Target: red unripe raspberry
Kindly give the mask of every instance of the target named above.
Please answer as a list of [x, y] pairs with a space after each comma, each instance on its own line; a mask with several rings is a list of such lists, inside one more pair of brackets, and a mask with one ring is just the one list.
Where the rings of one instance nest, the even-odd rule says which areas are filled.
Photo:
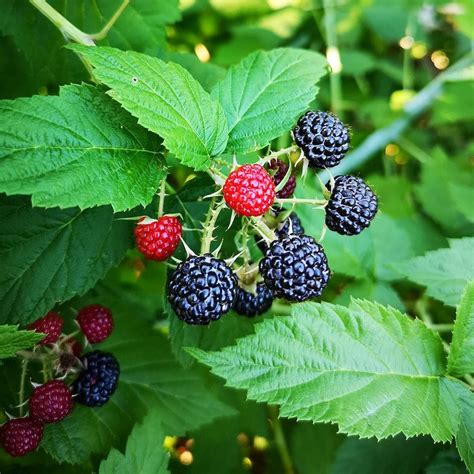
[[225, 182], [223, 188], [223, 192], [224, 198], [228, 206], [240, 215], [247, 216], [259, 216], [265, 214], [270, 208], [274, 202], [275, 198], [275, 184], [268, 172], [259, 164], [248, 164], [240, 167], [230, 173]]
[[[268, 168], [276, 171], [272, 178], [276, 187], [284, 179], [288, 171], [289, 166], [280, 159], [274, 159], [269, 162]], [[285, 185], [281, 190], [276, 193], [277, 198], [290, 198], [293, 194], [295, 190], [296, 186], [296, 179], [295, 175], [291, 174]]]
[[29, 417], [25, 418], [11, 419], [0, 428], [0, 441], [5, 451], [9, 454], [14, 457], [22, 456], [36, 449], [41, 441], [43, 434], [43, 425]]
[[156, 220], [152, 220], [148, 218], [141, 219], [135, 228], [135, 239], [138, 250], [149, 259], [154, 260], [161, 261], [165, 260], [173, 254], [179, 244], [182, 233], [182, 226], [180, 220], [174, 216], [163, 216]]
[[55, 423], [65, 418], [72, 411], [73, 405], [72, 395], [68, 387], [63, 381], [57, 380], [52, 380], [39, 387], [35, 388], [29, 399], [30, 416], [39, 422], [44, 423]]
[[89, 343], [99, 343], [106, 339], [112, 332], [114, 325], [112, 315], [109, 309], [100, 305], [91, 305], [81, 309], [77, 317], [77, 320], [81, 329]]
[[59, 338], [62, 332], [64, 321], [58, 313], [53, 312], [49, 312], [46, 316], [30, 324], [28, 328], [37, 332], [46, 334], [46, 337], [37, 344], [44, 345], [56, 343]]

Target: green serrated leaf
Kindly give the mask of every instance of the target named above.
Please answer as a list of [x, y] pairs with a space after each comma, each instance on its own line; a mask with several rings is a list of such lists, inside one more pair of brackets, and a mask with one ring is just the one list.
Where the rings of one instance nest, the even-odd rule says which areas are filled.
[[459, 426], [456, 435], [456, 445], [461, 457], [465, 463], [470, 473], [474, 474], [474, 393], [468, 390], [466, 390], [460, 400], [460, 404], [461, 416]]
[[74, 207], [66, 210], [32, 208], [27, 198], [10, 198], [0, 195], [0, 302], [0, 323], [28, 323], [44, 315], [57, 304], [82, 294], [90, 288], [121, 260], [126, 251], [132, 244], [132, 222], [115, 220], [111, 207], [100, 207], [82, 211]]
[[462, 383], [445, 377], [444, 355], [440, 337], [421, 323], [411, 319], [392, 308], [361, 300], [353, 300], [349, 308], [328, 304], [307, 303], [294, 306], [293, 316], [264, 321], [256, 326], [256, 334], [239, 340], [236, 345], [224, 349], [220, 352], [206, 352], [193, 348], [188, 349], [193, 356], [210, 367], [214, 373], [225, 378], [229, 386], [246, 389], [250, 399], [279, 405], [282, 416], [317, 422], [337, 423], [341, 432], [380, 439], [402, 433], [409, 437], [427, 433], [436, 441], [449, 441], [457, 431], [460, 417], [458, 399], [465, 387]]
[[19, 330], [18, 326], [8, 325], [0, 325], [0, 359], [11, 357], [18, 351], [31, 347], [41, 340], [44, 336], [33, 331]]
[[282, 48], [267, 52], [259, 51], [250, 55], [240, 63], [230, 68], [225, 78], [214, 89], [212, 95], [219, 100], [226, 114], [229, 130], [229, 142], [227, 148], [230, 152], [243, 153], [262, 148], [275, 138], [290, 130], [298, 117], [306, 110], [318, 91], [316, 84], [326, 72], [326, 61], [322, 55], [314, 52], [290, 48]]
[[[120, 364], [121, 369], [119, 387], [107, 404], [100, 408], [94, 409], [77, 406], [70, 416], [60, 422], [47, 427], [42, 446], [56, 460], [73, 464], [85, 462], [93, 453], [106, 454], [112, 446], [121, 444], [137, 421], [142, 419], [151, 408], [158, 409], [163, 429], [170, 435], [180, 435], [211, 422], [216, 418], [235, 415], [234, 409], [218, 400], [204, 385], [203, 379], [197, 371], [184, 370], [173, 356], [168, 341], [162, 334], [152, 330], [151, 326], [134, 315], [119, 312], [112, 306], [115, 322], [115, 328], [111, 337], [101, 345], [100, 349], [114, 354]], [[77, 444], [81, 444], [81, 449], [77, 450]]]
[[168, 467], [169, 457], [169, 453], [164, 450], [163, 443], [166, 434], [162, 427], [160, 414], [156, 410], [151, 412], [144, 418], [142, 425], [136, 425], [128, 439], [126, 449], [124, 454], [115, 449], [110, 452], [107, 458], [100, 465], [99, 474], [114, 474], [118, 473], [127, 474], [165, 474], [169, 473]]
[[448, 372], [455, 376], [462, 376], [465, 374], [474, 373], [474, 279], [466, 287], [458, 309], [454, 327], [450, 352], [448, 358]]
[[393, 438], [380, 441], [374, 439], [364, 440], [349, 438], [343, 443], [337, 453], [335, 461], [328, 474], [418, 474], [422, 472], [424, 467], [437, 448], [429, 437], [418, 437], [408, 440], [400, 435]]
[[427, 293], [428, 295], [441, 301], [448, 305], [454, 306], [459, 303], [463, 291], [466, 285], [470, 280], [474, 280], [474, 238], [450, 239], [450, 248], [433, 251], [427, 253], [423, 256], [414, 258], [399, 265], [398, 270], [411, 281], [427, 287]]
[[127, 110], [136, 117], [141, 125], [163, 137], [165, 146], [184, 164], [202, 171], [210, 166], [212, 156], [217, 155], [225, 149], [228, 136], [226, 122], [222, 108], [185, 69], [175, 63], [167, 63], [156, 58], [133, 52], [125, 52], [108, 47], [90, 48], [74, 44], [72, 49], [85, 57], [94, 67], [94, 75], [111, 89], [108, 93]]
[[10, 101], [0, 101], [0, 191], [9, 194], [31, 194], [34, 206], [67, 208], [77, 206], [83, 209], [101, 205], [111, 204], [115, 211], [127, 210], [137, 206], [149, 204], [165, 174], [165, 166], [158, 139], [138, 126], [135, 120], [102, 92], [94, 87], [85, 85], [79, 86], [63, 86], [59, 96], [35, 97]]

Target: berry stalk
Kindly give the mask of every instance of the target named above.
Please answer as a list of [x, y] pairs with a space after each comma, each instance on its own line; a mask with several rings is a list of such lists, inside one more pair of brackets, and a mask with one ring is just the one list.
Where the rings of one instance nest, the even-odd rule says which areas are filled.
[[203, 225], [204, 233], [201, 243], [201, 247], [200, 251], [201, 255], [208, 253], [210, 253], [211, 245], [214, 239], [213, 235], [216, 227], [216, 223], [220, 213], [225, 206], [225, 202], [221, 201], [216, 207], [214, 198], [211, 202], [209, 210], [205, 221]]
[[285, 474], [295, 474], [295, 470], [288, 447], [285, 436], [281, 421], [279, 418], [279, 412], [278, 407], [269, 404], [268, 408], [274, 435], [274, 440], [281, 458]]

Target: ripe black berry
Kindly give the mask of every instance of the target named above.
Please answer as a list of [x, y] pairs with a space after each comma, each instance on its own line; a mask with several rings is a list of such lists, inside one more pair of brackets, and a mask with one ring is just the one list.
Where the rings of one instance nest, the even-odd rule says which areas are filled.
[[320, 111], [316, 112], [309, 111], [300, 118], [293, 130], [294, 139], [297, 145], [301, 148], [311, 167], [316, 168], [327, 168], [336, 166], [344, 157], [349, 148], [350, 137], [347, 129], [343, 123], [335, 116], [329, 113]]
[[179, 318], [189, 324], [198, 325], [206, 325], [212, 321], [217, 320], [231, 309], [236, 297], [238, 288], [236, 276], [223, 260], [214, 258], [209, 253], [201, 256], [191, 256], [179, 265], [172, 275], [168, 285], [168, 300]]
[[256, 293], [255, 295], [241, 288], [239, 288], [238, 294], [234, 304], [234, 310], [239, 314], [244, 316], [253, 317], [264, 313], [271, 307], [273, 300], [273, 294], [264, 283], [258, 283], [256, 289]]
[[[289, 217], [282, 222], [278, 226], [275, 230], [276, 239], [280, 239], [290, 234], [290, 233], [294, 234], [299, 235], [304, 233], [304, 229], [299, 218], [295, 212], [292, 212]], [[262, 238], [258, 237], [256, 241], [258, 246], [261, 251], [265, 254], [268, 249], [268, 245]], [[279, 210], [274, 213], [279, 214], [283, 210]]]
[[75, 399], [77, 402], [90, 407], [98, 407], [104, 405], [115, 391], [117, 387], [120, 371], [119, 363], [112, 354], [99, 351], [94, 351], [84, 355], [81, 359], [84, 369], [80, 374], [73, 386], [73, 393], [77, 395]]
[[272, 291], [274, 296], [300, 302], [320, 295], [327, 284], [330, 276], [330, 271], [325, 253], [320, 245], [310, 236], [293, 234], [278, 240], [273, 241], [265, 256], [260, 262], [259, 266], [260, 272], [268, 288]]
[[[352, 176], [337, 176], [335, 179], [334, 187], [326, 209], [326, 216], [325, 220], [327, 227], [331, 230], [343, 235], [356, 235], [369, 226], [377, 212], [378, 206], [378, 201], [376, 196], [368, 185], [360, 178]], [[329, 184], [325, 186], [329, 188]]]

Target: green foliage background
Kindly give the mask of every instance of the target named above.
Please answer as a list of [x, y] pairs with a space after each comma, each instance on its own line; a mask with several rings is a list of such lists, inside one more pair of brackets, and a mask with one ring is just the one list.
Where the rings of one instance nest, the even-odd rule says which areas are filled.
[[[474, 472], [474, 405], [472, 389], [474, 366], [474, 149], [472, 140], [474, 111], [472, 43], [474, 6], [470, 0], [181, 0], [132, 0], [97, 48], [70, 45], [56, 27], [27, 0], [2, 0], [0, 25], [0, 121], [0, 408], [0, 424], [8, 413], [17, 414], [20, 364], [15, 352], [32, 346], [39, 338], [22, 328], [56, 306], [72, 329], [74, 310], [94, 301], [110, 306], [117, 321], [114, 335], [99, 347], [115, 353], [123, 369], [118, 391], [107, 406], [93, 411], [79, 406], [64, 422], [48, 426], [40, 450], [19, 460], [0, 452], [0, 473], [264, 473], [291, 473], [279, 435], [284, 432], [288, 454], [298, 474], [453, 473]], [[165, 297], [167, 265], [144, 261], [133, 248], [133, 222], [122, 218], [157, 212], [156, 193], [161, 179], [169, 173], [165, 211], [182, 214], [188, 229], [198, 228], [209, 207], [202, 197], [216, 190], [205, 172], [218, 156], [227, 162], [235, 152], [240, 162], [254, 162], [260, 149], [280, 149], [291, 145], [290, 130], [299, 114], [311, 108], [334, 111], [352, 128], [351, 152], [337, 172], [362, 175], [378, 193], [381, 211], [368, 231], [350, 238], [327, 232], [323, 244], [334, 275], [321, 303], [288, 306], [280, 302], [258, 322], [230, 313], [209, 328], [186, 327], [169, 312]], [[98, 33], [121, 4], [119, 0], [50, 1], [51, 5], [81, 31]], [[166, 435], [194, 439], [192, 464], [186, 466], [161, 446]], [[307, 233], [319, 238], [324, 218], [322, 212], [303, 206], [297, 208]], [[318, 180], [311, 174], [298, 187], [298, 197], [314, 198], [320, 193]], [[235, 253], [235, 224], [225, 238], [223, 255]], [[192, 229], [184, 235], [189, 246], [197, 251], [199, 234]], [[327, 53], [333, 71], [326, 70], [326, 51], [339, 51], [340, 65]], [[218, 238], [223, 237], [230, 214], [223, 213]], [[91, 63], [100, 86], [90, 84]]]

